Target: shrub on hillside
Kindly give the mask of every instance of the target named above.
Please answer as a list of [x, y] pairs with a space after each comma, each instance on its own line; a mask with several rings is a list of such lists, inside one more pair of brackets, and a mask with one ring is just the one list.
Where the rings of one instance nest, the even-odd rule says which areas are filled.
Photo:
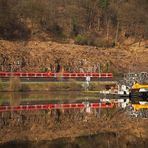
[[47, 32], [48, 31], [54, 35], [57, 36], [63, 36], [63, 29], [59, 24], [55, 23], [53, 23], [53, 24], [48, 26], [47, 28]]
[[87, 45], [88, 41], [87, 43], [87, 39], [84, 35], [80, 35], [80, 33], [75, 39], [75, 43], [81, 45]]
[[28, 29], [26, 25], [24, 23], [20, 22], [13, 21], [9, 20], [11, 21], [7, 22], [7, 24], [0, 24], [0, 38], [6, 39], [9, 40], [26, 40], [30, 38], [31, 33], [30, 29]]
[[107, 41], [104, 39], [100, 37], [95, 36], [93, 33], [89, 35], [81, 35], [79, 34], [75, 39], [75, 43], [81, 45], [87, 45], [99, 47], [104, 47], [109, 48], [110, 47], [114, 47], [115, 44], [111, 41]]

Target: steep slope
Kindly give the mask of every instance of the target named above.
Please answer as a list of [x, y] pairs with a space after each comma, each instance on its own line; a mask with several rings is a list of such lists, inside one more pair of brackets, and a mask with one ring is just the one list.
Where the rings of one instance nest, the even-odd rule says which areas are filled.
[[97, 68], [100, 62], [101, 66], [101, 71], [111, 71], [117, 73], [132, 71], [148, 71], [148, 50], [145, 46], [144, 42], [141, 43], [140, 48], [138, 43], [128, 46], [120, 46], [113, 48], [100, 48], [89, 46], [83, 46], [72, 44], [62, 44], [54, 42], [48, 41], [44, 42], [40, 41], [29, 41], [25, 43], [23, 42], [12, 42], [4, 40], [0, 40], [0, 66], [1, 71], [40, 71], [49, 70], [56, 71], [57, 63], [62, 67], [64, 71], [98, 71]]

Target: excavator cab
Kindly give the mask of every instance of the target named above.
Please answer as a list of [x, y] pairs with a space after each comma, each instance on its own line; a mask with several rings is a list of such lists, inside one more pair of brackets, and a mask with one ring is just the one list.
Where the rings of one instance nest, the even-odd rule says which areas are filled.
[[134, 110], [147, 109], [148, 109], [148, 86], [147, 84], [143, 85], [138, 84], [140, 83], [135, 83], [132, 87], [130, 91], [130, 93], [129, 98], [131, 102], [133, 107], [134, 107]]

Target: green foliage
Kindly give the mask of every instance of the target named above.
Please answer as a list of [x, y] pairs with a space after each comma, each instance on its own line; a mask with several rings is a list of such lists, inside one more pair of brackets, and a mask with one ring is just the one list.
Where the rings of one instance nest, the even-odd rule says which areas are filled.
[[92, 34], [87, 34], [89, 35], [85, 34], [87, 35], [81, 35], [79, 34], [75, 39], [75, 43], [81, 45], [85, 45], [96, 46], [100, 45], [98, 43], [98, 39], [94, 34], [93, 36], [93, 32]]
[[103, 39], [100, 37], [98, 37], [92, 34], [88, 35], [81, 35], [79, 34], [75, 39], [75, 43], [81, 45], [87, 45], [99, 47], [104, 47], [108, 48], [113, 47], [115, 46], [114, 42], [109, 42], [104, 39]]
[[106, 64], [106, 72], [109, 72], [110, 65], [108, 61]]
[[109, 0], [99, 0], [99, 4], [101, 8], [106, 9], [108, 8], [109, 4]]
[[92, 37], [94, 36], [85, 35], [81, 35], [79, 34], [75, 39], [75, 43], [81, 45], [86, 45], [97, 46], [97, 38]]
[[77, 22], [73, 20], [72, 25], [71, 35], [73, 36], [77, 36], [80, 32], [81, 31], [81, 27], [76, 23]]
[[58, 38], [56, 39], [61, 38], [61, 40], [64, 40], [65, 38], [64, 31], [63, 33], [63, 28], [57, 23], [53, 23], [53, 24], [48, 26], [46, 30], [46, 32], [52, 35], [53, 37], [54, 38]]
[[47, 67], [43, 67], [43, 69], [42, 67], [40, 71], [43, 72], [48, 72], [48, 68]]
[[54, 23], [49, 30], [56, 35], [62, 35], [63, 33], [63, 31], [62, 26], [61, 28], [58, 24]]
[[87, 39], [84, 35], [80, 35], [80, 33], [75, 39], [75, 43], [81, 45], [87, 45], [88, 41], [87, 43]]

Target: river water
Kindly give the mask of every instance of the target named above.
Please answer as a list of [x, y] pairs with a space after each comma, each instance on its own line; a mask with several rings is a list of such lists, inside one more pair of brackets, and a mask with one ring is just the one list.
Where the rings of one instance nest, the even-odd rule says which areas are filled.
[[6, 92], [1, 92], [0, 95], [0, 105], [12, 105], [29, 104], [37, 104], [54, 103], [72, 103], [85, 101], [89, 100], [98, 101], [98, 95], [94, 94], [94, 95], [92, 94], [91, 96], [78, 91], [53, 91], [49, 92], [45, 91], [46, 92], [43, 91], [39, 92]]
[[99, 148], [130, 148], [145, 148], [148, 146], [148, 142], [146, 141], [141, 141], [141, 139], [137, 139], [137, 141], [132, 141], [128, 140], [124, 137], [121, 137], [117, 135], [119, 134], [112, 132], [107, 132], [105, 133], [101, 133], [94, 135], [85, 136], [74, 138], [63, 138], [51, 141], [41, 141], [37, 142], [29, 141], [13, 141], [3, 144], [0, 145], [0, 147], [5, 148], [43, 148]]
[[[27, 140], [23, 141], [15, 141], [15, 140], [1, 144], [0, 143], [0, 147], [5, 148], [34, 148], [38, 147], [49, 148], [91, 148], [102, 147], [102, 148], [127, 147], [137, 148], [142, 147], [146, 147], [148, 146], [148, 142], [144, 140], [145, 141], [141, 141], [141, 139], [136, 139], [136, 141], [132, 141], [128, 140], [125, 135], [125, 137], [121, 137], [115, 132], [111, 132], [107, 131], [107, 132], [95, 134], [95, 135], [80, 136], [76, 138], [62, 138], [50, 141], [31, 141]], [[79, 102], [88, 101], [93, 102], [91, 101], [98, 102], [99, 100], [99, 95], [94, 94], [90, 95], [85, 94], [78, 91], [64, 92], [66, 91], [53, 91], [51, 92], [6, 92], [1, 92], [0, 95], [0, 105], [10, 105], [31, 104], [56, 103]]]

